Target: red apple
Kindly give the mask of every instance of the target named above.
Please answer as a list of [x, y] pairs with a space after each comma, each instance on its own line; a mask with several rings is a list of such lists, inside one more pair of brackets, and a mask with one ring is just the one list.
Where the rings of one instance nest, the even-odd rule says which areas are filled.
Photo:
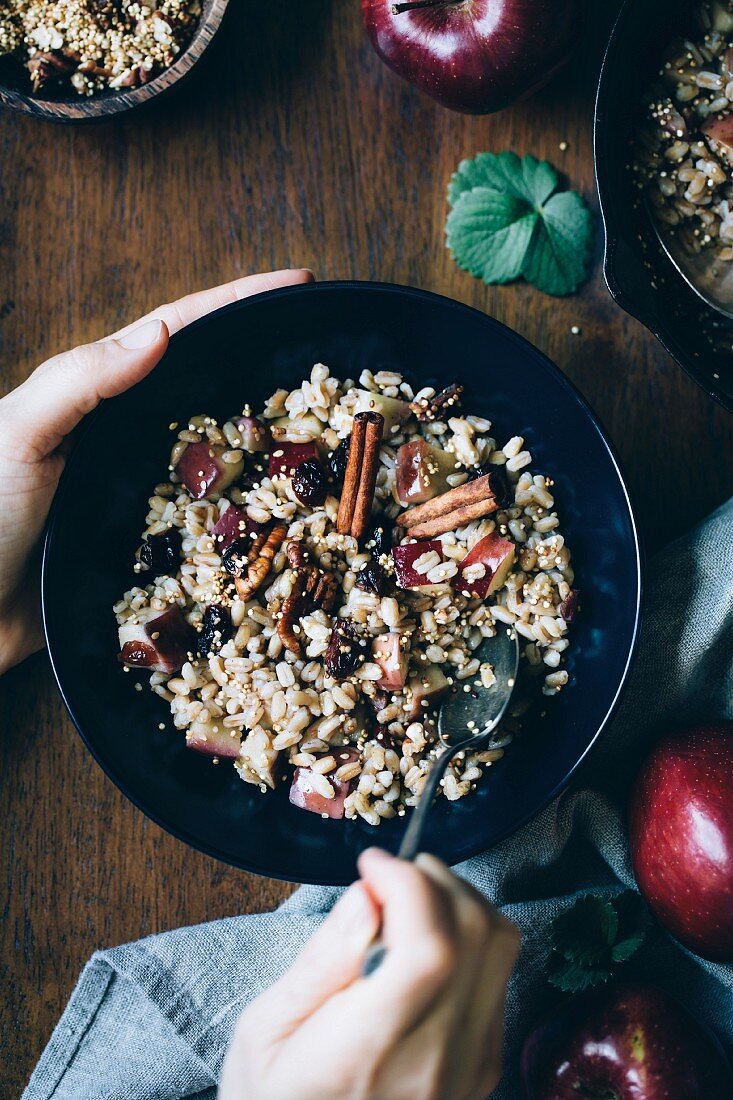
[[437, 540], [426, 541], [406, 543], [393, 548], [391, 552], [394, 565], [394, 572], [397, 585], [404, 589], [429, 589], [433, 587], [426, 579], [425, 575], [414, 570], [414, 562], [424, 554], [435, 550], [443, 561], [442, 543]]
[[[334, 788], [335, 793], [333, 798], [327, 798], [313, 789], [311, 777], [311, 769], [302, 767], [296, 769], [288, 800], [295, 806], [334, 819], [343, 819], [345, 801], [353, 786], [353, 780], [341, 781], [332, 773], [326, 777]], [[333, 749], [324, 755], [332, 755], [336, 758], [337, 769], [345, 764], [358, 760], [360, 755], [357, 749], [347, 747]]]
[[362, 13], [369, 38], [378, 55], [396, 73], [445, 106], [461, 112], [484, 114], [497, 111], [537, 90], [569, 59], [578, 38], [582, 6], [575, 0], [399, 0], [362, 0]]
[[376, 637], [372, 644], [372, 657], [382, 670], [382, 677], [377, 682], [378, 686], [389, 691], [399, 691], [404, 687], [409, 663], [409, 652], [402, 643], [405, 635], [392, 631]]
[[234, 542], [240, 539], [244, 539], [256, 532], [264, 530], [265, 526], [249, 518], [245, 511], [232, 504], [221, 514], [212, 531], [216, 544], [215, 548], [220, 555]]
[[656, 746], [639, 775], [631, 799], [630, 835], [633, 864], [639, 888], [660, 922], [682, 943], [705, 958], [727, 962], [733, 962], [733, 723], [725, 723], [689, 729], [665, 739]]
[[268, 474], [270, 478], [283, 476], [291, 477], [299, 465], [305, 461], [316, 460], [318, 456], [317, 447], [315, 440], [310, 440], [302, 443], [295, 443], [284, 441], [275, 443], [269, 458]]
[[395, 479], [395, 493], [398, 503], [405, 507], [429, 500], [448, 489], [447, 476], [456, 472], [456, 456], [442, 450], [421, 438], [402, 445], [397, 452], [397, 463]]
[[239, 756], [241, 745], [241, 730], [223, 728], [216, 719], [208, 723], [194, 722], [186, 733], [186, 743], [187, 747], [201, 754], [223, 759], [235, 759]]
[[408, 683], [408, 694], [410, 701], [408, 717], [414, 720], [425, 716], [426, 712], [444, 697], [450, 689], [450, 684], [439, 665], [427, 665], [418, 675], [411, 677]]
[[[483, 599], [502, 587], [515, 561], [515, 545], [504, 538], [494, 531], [478, 541], [461, 562], [458, 571], [453, 581], [454, 587], [465, 595]], [[473, 575], [472, 567], [484, 566], [484, 573], [477, 577]]]
[[713, 151], [730, 163], [733, 163], [733, 116], [727, 114], [722, 116], [718, 115], [711, 115], [702, 126], [702, 131]]
[[733, 1094], [733, 1076], [724, 1053], [714, 1036], [671, 996], [649, 986], [611, 986], [573, 997], [558, 1007], [528, 1035], [522, 1054], [521, 1071], [526, 1100], [579, 1100], [583, 1097], [613, 1100], [729, 1100]]
[[128, 666], [169, 674], [179, 671], [188, 658], [188, 653], [195, 651], [197, 638], [196, 633], [184, 616], [179, 606], [174, 605], [162, 613], [148, 611], [138, 613], [135, 620], [124, 623], [119, 627], [120, 662]]
[[221, 456], [225, 448], [206, 441], [188, 444], [177, 465], [176, 470], [184, 486], [195, 500], [200, 500], [216, 492], [221, 493], [241, 475], [244, 467], [243, 461], [232, 463], [225, 462]]
[[234, 420], [242, 438], [242, 448], [249, 453], [268, 452], [272, 446], [272, 435], [269, 427], [258, 418], [246, 415], [242, 415]]

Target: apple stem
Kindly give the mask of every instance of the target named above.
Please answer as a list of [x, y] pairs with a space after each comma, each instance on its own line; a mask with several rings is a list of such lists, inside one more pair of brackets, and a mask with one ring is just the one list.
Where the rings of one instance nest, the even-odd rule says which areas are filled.
[[405, 13], [412, 10], [452, 5], [463, 2], [463, 0], [404, 0], [404, 2], [396, 3], [392, 5], [392, 13], [396, 15]]

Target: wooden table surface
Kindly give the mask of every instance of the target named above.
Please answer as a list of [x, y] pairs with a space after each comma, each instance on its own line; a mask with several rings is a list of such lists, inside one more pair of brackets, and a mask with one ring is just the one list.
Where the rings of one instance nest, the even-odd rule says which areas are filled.
[[[619, 311], [605, 290], [600, 269], [600, 227], [594, 276], [578, 296], [557, 301], [523, 286], [487, 288], [456, 268], [443, 246], [446, 183], [458, 160], [482, 150], [529, 152], [553, 160], [594, 205], [591, 136], [595, 78], [617, 0], [597, 5], [576, 65], [535, 98], [494, 118], [470, 118], [449, 114], [396, 79], [373, 54], [362, 32], [358, 4], [317, 0], [268, 4], [238, 0], [208, 65], [177, 98], [141, 114], [94, 128], [60, 128], [6, 113], [0, 119], [0, 365], [3, 389], [11, 389], [43, 358], [70, 345], [101, 336], [166, 299], [252, 271], [304, 264], [324, 278], [354, 277], [408, 283], [447, 294], [485, 310], [524, 334], [555, 360], [595, 407], [621, 455], [648, 550], [690, 526], [732, 491], [733, 420], [692, 384], [640, 325]], [[0, 1098], [18, 1096], [88, 956], [96, 949], [188, 923], [272, 908], [289, 888], [228, 868], [187, 848], [160, 830], [127, 802], [87, 754], [64, 711], [45, 658], [39, 655], [0, 681], [0, 876]]]

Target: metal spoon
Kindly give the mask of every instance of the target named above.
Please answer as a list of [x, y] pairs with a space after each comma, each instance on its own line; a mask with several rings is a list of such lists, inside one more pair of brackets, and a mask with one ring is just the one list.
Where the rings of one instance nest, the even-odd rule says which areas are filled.
[[[425, 824], [439, 785], [451, 760], [460, 752], [488, 747], [502, 748], [510, 738], [490, 739], [504, 716], [512, 696], [516, 681], [519, 657], [518, 637], [513, 628], [505, 628], [500, 625], [496, 635], [486, 639], [473, 654], [482, 663], [487, 662], [492, 665], [496, 681], [489, 689], [458, 681], [443, 702], [438, 717], [438, 732], [442, 750], [435, 759], [397, 853], [399, 859], [413, 860], [419, 852]], [[367, 977], [381, 965], [387, 949], [377, 940], [368, 950], [362, 969], [362, 976]]]
[[714, 249], [704, 249], [699, 253], [691, 252], [676, 235], [673, 228], [659, 222], [649, 201], [645, 198], [645, 205], [655, 233], [662, 248], [680, 276], [700, 299], [710, 308], [733, 321], [733, 265], [716, 260]]

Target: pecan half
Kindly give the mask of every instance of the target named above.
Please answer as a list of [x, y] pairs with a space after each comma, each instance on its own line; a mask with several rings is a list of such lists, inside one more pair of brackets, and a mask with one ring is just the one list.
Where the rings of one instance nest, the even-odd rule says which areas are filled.
[[52, 80], [61, 80], [77, 70], [79, 66], [79, 55], [73, 51], [64, 49], [40, 52], [36, 53], [27, 63], [27, 68], [30, 74], [33, 92], [37, 92]]
[[463, 391], [463, 386], [459, 384], [452, 384], [430, 398], [425, 397], [411, 403], [410, 408], [421, 422], [431, 422], [441, 418], [448, 412], [455, 411]]
[[255, 541], [249, 555], [250, 563], [245, 576], [235, 577], [235, 585], [237, 593], [241, 600], [248, 600], [262, 584], [270, 570], [275, 554], [284, 540], [287, 533], [287, 527], [282, 524], [277, 524], [267, 532], [259, 536]]
[[336, 597], [338, 590], [338, 582], [334, 572], [325, 572], [320, 577], [313, 594], [313, 604], [315, 608], [319, 608], [328, 613], [332, 611], [336, 601]]
[[333, 607], [338, 589], [338, 583], [334, 573], [322, 571], [314, 564], [308, 562], [308, 552], [299, 540], [292, 540], [287, 544], [286, 555], [289, 563], [296, 571], [291, 591], [283, 603], [277, 626], [278, 634], [286, 648], [295, 654], [300, 653], [301, 645], [294, 627], [302, 617], [318, 607], [329, 613]]

